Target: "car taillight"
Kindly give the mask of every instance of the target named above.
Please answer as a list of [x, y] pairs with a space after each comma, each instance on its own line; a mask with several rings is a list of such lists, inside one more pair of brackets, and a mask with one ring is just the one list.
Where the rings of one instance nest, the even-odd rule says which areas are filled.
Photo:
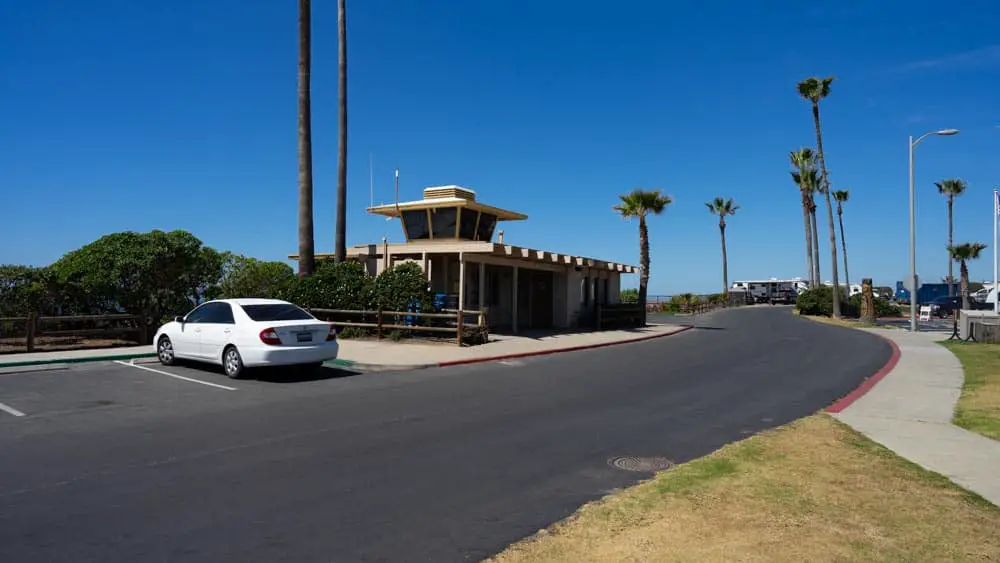
[[335, 341], [337, 337], [336, 329], [334, 325], [331, 325], [326, 339], [328, 342], [331, 341]]
[[261, 341], [265, 344], [272, 345], [280, 345], [281, 342], [274, 328], [269, 328], [260, 332], [259, 336]]

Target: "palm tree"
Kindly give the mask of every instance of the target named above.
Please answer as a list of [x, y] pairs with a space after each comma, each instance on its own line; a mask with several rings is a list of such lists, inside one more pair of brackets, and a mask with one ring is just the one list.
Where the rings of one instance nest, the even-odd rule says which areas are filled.
[[814, 168], [807, 170], [804, 179], [804, 188], [806, 192], [809, 209], [812, 234], [813, 253], [815, 258], [813, 263], [815, 284], [818, 287], [822, 285], [819, 244], [818, 223], [816, 214], [817, 210], [817, 206], [815, 202], [815, 194], [818, 189], [819, 183], [818, 171]]
[[306, 277], [313, 274], [315, 265], [314, 248], [312, 151], [311, 128], [311, 9], [310, 0], [299, 0], [299, 51], [298, 74], [298, 156], [299, 174], [298, 215], [299, 277]]
[[338, 167], [336, 222], [334, 262], [339, 263], [346, 259], [346, 210], [347, 188], [346, 182], [347, 166], [347, 54], [346, 31], [346, 9], [345, 0], [338, 0], [338, 44], [339, 48], [338, 61], [339, 134]]
[[635, 189], [631, 193], [619, 195], [620, 203], [612, 208], [627, 220], [635, 217], [639, 219], [640, 266], [639, 294], [639, 303], [642, 308], [641, 324], [645, 327], [646, 319], [646, 307], [648, 291], [649, 270], [650, 264], [648, 230], [646, 220], [648, 214], [661, 215], [672, 202], [670, 197], [662, 194], [660, 189], [648, 191], [640, 189]]
[[848, 293], [850, 296], [850, 287], [847, 252], [846, 245], [846, 239], [843, 224], [843, 204], [849, 201], [849, 190], [837, 190], [832, 192], [833, 199], [837, 202], [837, 212], [841, 236], [841, 244], [844, 262], [845, 283], [848, 288]]
[[814, 152], [809, 148], [802, 148], [789, 153], [790, 161], [794, 169], [791, 173], [793, 181], [799, 188], [803, 212], [808, 271], [810, 286], [817, 287], [820, 282], [818, 266], [818, 238], [816, 232], [814, 192], [816, 183], [815, 162]]
[[969, 310], [969, 277], [967, 263], [970, 260], [978, 259], [982, 251], [988, 247], [984, 244], [975, 242], [973, 243], [965, 243], [958, 245], [949, 245], [948, 249], [951, 259], [960, 263], [960, 292], [962, 297], [963, 309]]
[[817, 140], [817, 155], [822, 181], [818, 191], [824, 194], [826, 199], [832, 262], [831, 267], [832, 282], [835, 289], [832, 293], [832, 318], [840, 318], [840, 296], [837, 264], [838, 260], [835, 226], [833, 216], [833, 207], [830, 194], [829, 185], [822, 140], [819, 102], [829, 95], [834, 77], [821, 78], [811, 77], [797, 84], [797, 89], [800, 96], [811, 102], [815, 129]]
[[721, 237], [722, 253], [723, 294], [728, 295], [729, 286], [728, 281], [728, 269], [727, 250], [725, 233], [726, 225], [725, 217], [734, 215], [739, 208], [732, 198], [726, 199], [717, 196], [714, 200], [705, 204], [711, 214], [719, 216], [719, 225]]
[[[940, 194], [945, 195], [947, 199], [948, 219], [948, 248], [950, 249], [953, 244], [953, 208], [954, 198], [965, 192], [967, 185], [962, 179], [948, 179], [935, 183], [938, 189]], [[949, 250], [948, 273], [949, 296], [954, 296], [953, 262]]]

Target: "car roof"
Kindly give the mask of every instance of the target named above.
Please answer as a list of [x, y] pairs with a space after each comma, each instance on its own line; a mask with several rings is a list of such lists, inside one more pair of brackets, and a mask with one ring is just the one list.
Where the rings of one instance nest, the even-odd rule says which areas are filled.
[[287, 305], [291, 303], [283, 300], [258, 298], [232, 298], [230, 299], [220, 299], [214, 301], [225, 302], [242, 306], [245, 305], [266, 305], [270, 304], [275, 305]]

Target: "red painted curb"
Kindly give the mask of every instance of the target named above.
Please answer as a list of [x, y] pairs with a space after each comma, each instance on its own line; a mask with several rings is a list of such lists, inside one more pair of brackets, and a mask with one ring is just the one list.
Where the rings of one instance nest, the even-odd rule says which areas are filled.
[[892, 349], [892, 353], [888, 361], [874, 374], [862, 382], [856, 389], [827, 408], [826, 412], [834, 414], [839, 413], [846, 409], [863, 396], [893, 370], [900, 358], [901, 354], [899, 347], [895, 342], [888, 338], [880, 336], [889, 343]]
[[659, 334], [645, 336], [633, 339], [575, 346], [555, 349], [516, 353], [479, 358], [466, 359], [441, 362], [436, 365], [439, 367], [445, 367], [511, 359], [546, 355], [612, 346], [646, 341], [669, 336], [681, 333], [691, 329], [691, 326], [685, 326], [674, 332]]

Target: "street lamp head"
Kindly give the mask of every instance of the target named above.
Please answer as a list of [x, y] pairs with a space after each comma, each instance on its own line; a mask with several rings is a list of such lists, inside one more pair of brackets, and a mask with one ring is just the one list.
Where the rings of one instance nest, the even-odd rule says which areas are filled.
[[950, 136], [955, 135], [959, 133], [959, 129], [944, 129], [936, 132], [935, 134], [941, 136]]

